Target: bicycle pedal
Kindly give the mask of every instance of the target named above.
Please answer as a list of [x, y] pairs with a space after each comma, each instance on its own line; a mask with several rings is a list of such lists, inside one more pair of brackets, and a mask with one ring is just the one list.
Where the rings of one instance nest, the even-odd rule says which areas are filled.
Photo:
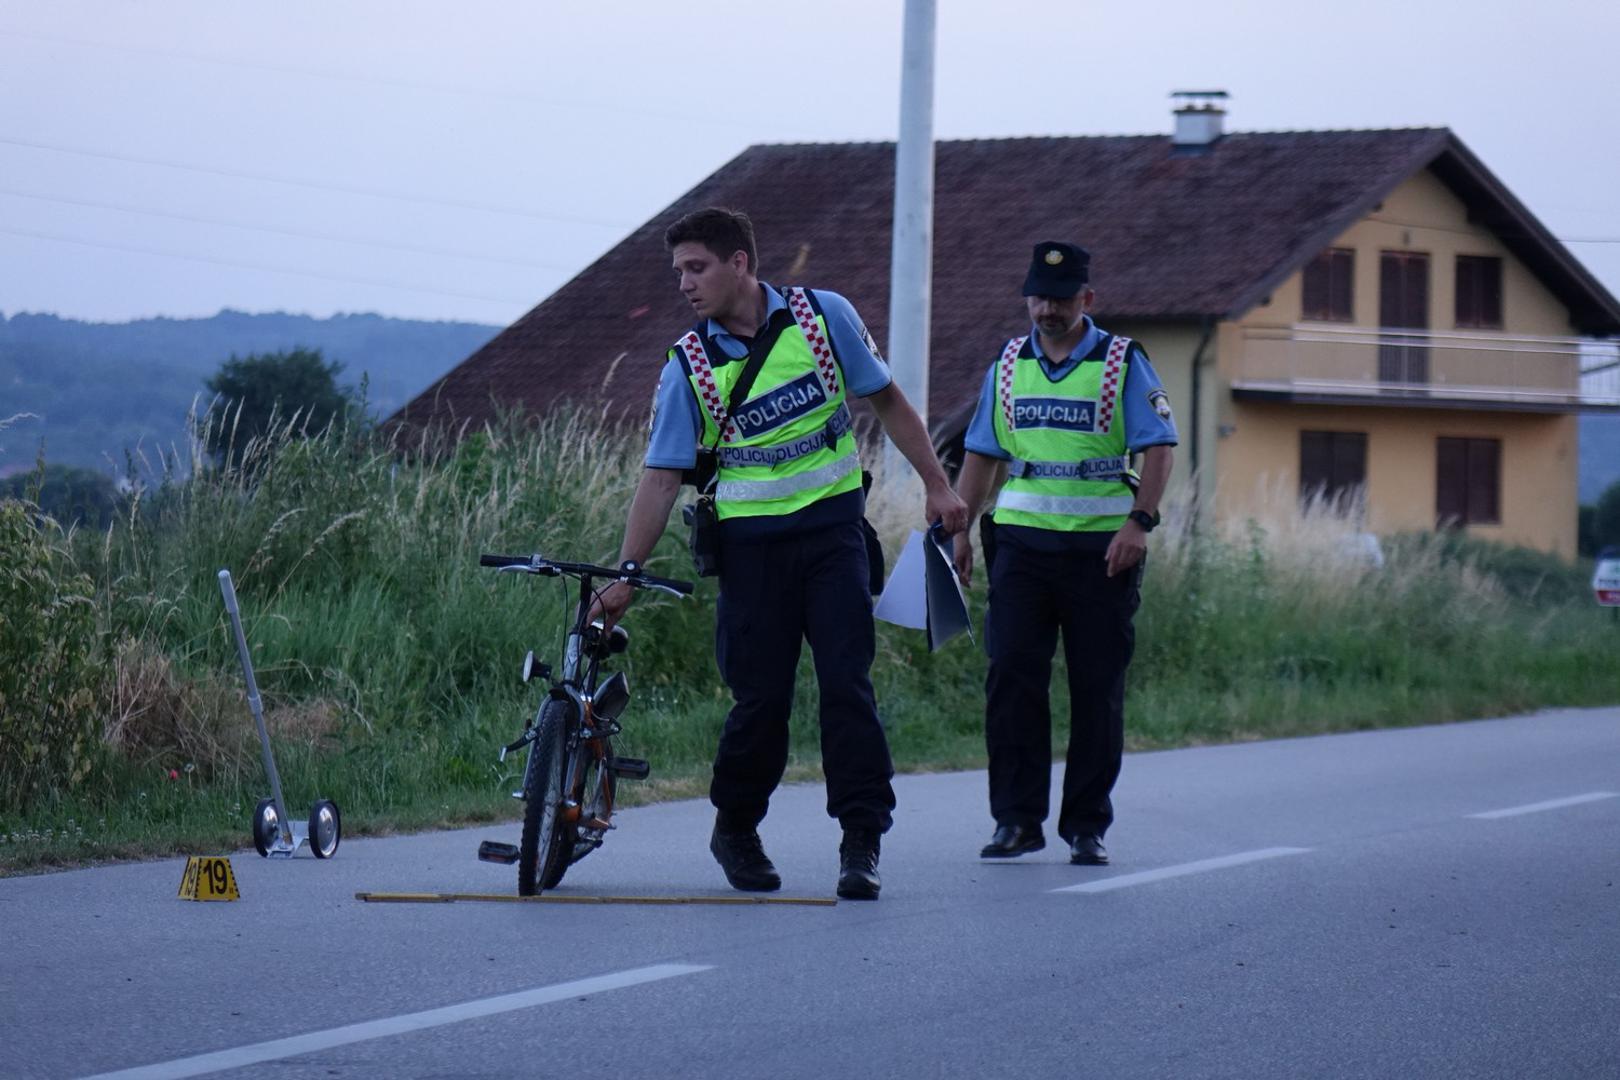
[[[582, 820], [579, 824], [580, 829], [603, 831], [615, 828], [612, 824], [598, 817], [592, 817]], [[594, 844], [600, 845], [601, 841], [597, 839]]]
[[490, 841], [484, 841], [479, 844], [478, 855], [479, 860], [510, 865], [518, 861], [520, 853], [518, 847], [512, 844]]
[[602, 845], [602, 840], [598, 838], [578, 838], [571, 852], [569, 861], [570, 865], [579, 861]]
[[627, 779], [644, 780], [650, 776], [650, 763], [644, 760], [614, 756], [609, 763], [609, 767], [616, 776]]

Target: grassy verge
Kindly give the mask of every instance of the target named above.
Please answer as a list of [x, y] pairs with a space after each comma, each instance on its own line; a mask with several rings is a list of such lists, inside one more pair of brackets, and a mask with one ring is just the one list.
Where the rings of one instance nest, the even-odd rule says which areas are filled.
[[[0, 873], [145, 855], [230, 849], [247, 843], [247, 820], [266, 786], [214, 575], [232, 569], [290, 803], [296, 808], [319, 796], [339, 802], [349, 836], [510, 817], [514, 776], [493, 759], [536, 702], [515, 676], [525, 650], [554, 659], [569, 597], [561, 586], [479, 570], [479, 551], [541, 552], [579, 559], [612, 560], [639, 468], [640, 437], [609, 432], [576, 414], [481, 433], [452, 447], [388, 448], [334, 434], [306, 441], [282, 432], [251, 448], [241, 469], [220, 474], [194, 462], [196, 478], [143, 493], [105, 534], [41, 532], [30, 544], [51, 581], [76, 582], [83, 672], [98, 672], [90, 714], [99, 746], [0, 794]], [[1128, 693], [1128, 745], [1146, 748], [1462, 719], [1553, 706], [1620, 702], [1619, 629], [1591, 607], [1583, 570], [1531, 553], [1507, 552], [1449, 537], [1396, 538], [1378, 568], [1352, 553], [1353, 518], [1281, 501], [1268, 522], [1156, 532]], [[714, 583], [705, 580], [694, 600], [639, 599], [626, 622], [634, 638], [625, 662], [635, 693], [622, 752], [653, 761], [655, 781], [621, 789], [633, 799], [699, 795], [728, 702], [712, 661]], [[874, 681], [898, 766], [913, 770], [982, 766], [983, 652], [960, 640], [931, 655], [914, 632], [881, 625]], [[799, 672], [790, 775], [817, 775], [814, 677], [807, 655]], [[888, 505], [880, 490], [873, 507], [893, 556], [912, 508]], [[668, 536], [653, 561], [656, 572], [689, 577], [677, 535]], [[34, 745], [11, 716], [0, 684], [0, 742]], [[1067, 736], [1061, 659], [1052, 701], [1057, 739]], [[982, 625], [982, 585], [973, 600]]]

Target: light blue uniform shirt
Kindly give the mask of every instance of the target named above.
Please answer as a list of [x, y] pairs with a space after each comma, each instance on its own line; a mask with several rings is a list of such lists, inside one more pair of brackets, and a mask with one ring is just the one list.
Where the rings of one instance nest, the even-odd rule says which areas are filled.
[[[1139, 344], [1134, 343], [1123, 391], [1123, 416], [1128, 450], [1133, 454], [1157, 445], [1174, 446], [1179, 440], [1172, 415], [1161, 415], [1158, 406], [1162, 401], [1166, 414], [1170, 408], [1160, 380]], [[992, 363], [984, 379], [978, 404], [963, 442], [968, 451], [999, 460], [1011, 460], [1012, 455], [999, 445], [993, 420], [997, 408], [995, 376], [997, 364]], [[1038, 333], [1032, 326], [1030, 337], [1035, 355], [1048, 378], [1055, 383], [1068, 375], [1098, 346], [1105, 334], [1085, 315], [1086, 332], [1068, 358], [1061, 363], [1055, 363], [1041, 352]]]
[[[698, 441], [703, 429], [699, 403], [680, 361], [670, 359], [663, 368], [657, 390], [645, 465], [652, 468], [687, 469], [696, 465]], [[865, 397], [883, 390], [892, 381], [889, 371], [852, 303], [838, 293], [817, 289], [812, 291], [827, 325], [835, 357], [851, 397]], [[747, 356], [748, 345], [711, 318], [705, 334], [734, 361]], [[766, 320], [788, 304], [777, 290], [762, 282], [766, 305]], [[787, 333], [800, 333], [796, 323]]]

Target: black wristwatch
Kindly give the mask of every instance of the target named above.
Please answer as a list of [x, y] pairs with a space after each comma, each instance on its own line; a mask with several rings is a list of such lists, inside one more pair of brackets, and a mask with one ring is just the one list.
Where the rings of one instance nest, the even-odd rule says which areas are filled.
[[1133, 509], [1127, 515], [1128, 519], [1139, 525], [1144, 532], [1150, 532], [1161, 522], [1158, 513], [1150, 514], [1140, 509]]

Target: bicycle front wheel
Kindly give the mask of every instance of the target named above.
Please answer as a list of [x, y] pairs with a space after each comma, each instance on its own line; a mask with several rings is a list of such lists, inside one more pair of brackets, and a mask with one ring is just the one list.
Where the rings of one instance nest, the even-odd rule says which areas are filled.
[[561, 819], [559, 812], [563, 799], [569, 703], [554, 699], [546, 702], [536, 720], [537, 734], [530, 747], [524, 787], [525, 808], [518, 863], [518, 891], [521, 896], [537, 895], [539, 883], [548, 888], [559, 882], [566, 867], [572, 845], [566, 841], [574, 826]]

